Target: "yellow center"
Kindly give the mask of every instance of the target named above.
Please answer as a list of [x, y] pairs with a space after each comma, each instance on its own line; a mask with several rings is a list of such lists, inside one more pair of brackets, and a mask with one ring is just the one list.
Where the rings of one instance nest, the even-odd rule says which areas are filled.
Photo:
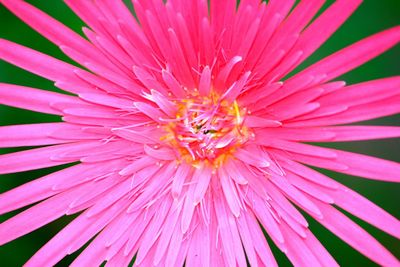
[[210, 164], [216, 169], [228, 158], [233, 154], [235, 150], [249, 140], [253, 135], [250, 129], [243, 125], [246, 109], [240, 108], [237, 102], [230, 103], [225, 100], [221, 100], [217, 94], [213, 93], [208, 96], [203, 96], [193, 95], [189, 98], [181, 100], [176, 102], [178, 109], [174, 120], [164, 125], [163, 128], [166, 134], [160, 139], [176, 150], [180, 156], [179, 160], [198, 166], [203, 163]]

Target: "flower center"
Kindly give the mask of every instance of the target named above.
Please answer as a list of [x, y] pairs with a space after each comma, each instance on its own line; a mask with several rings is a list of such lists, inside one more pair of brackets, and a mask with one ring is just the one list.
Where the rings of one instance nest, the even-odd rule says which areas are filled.
[[191, 96], [186, 99], [175, 101], [178, 108], [175, 120], [165, 125], [164, 129], [167, 133], [162, 139], [177, 150], [182, 159], [187, 162], [195, 165], [204, 161], [213, 164], [216, 168], [239, 147], [250, 139], [253, 135], [250, 129], [243, 125], [245, 115], [247, 111], [239, 107], [237, 102], [230, 103], [226, 100], [221, 100], [214, 92], [209, 96]]

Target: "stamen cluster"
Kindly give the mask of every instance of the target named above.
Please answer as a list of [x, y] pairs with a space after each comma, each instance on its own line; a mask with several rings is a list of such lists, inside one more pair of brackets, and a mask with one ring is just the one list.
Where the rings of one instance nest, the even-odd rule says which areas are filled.
[[241, 109], [236, 101], [232, 102], [219, 98], [217, 94], [213, 93], [208, 96], [191, 95], [189, 98], [175, 101], [178, 108], [175, 120], [169, 123], [164, 127], [167, 133], [162, 139], [169, 143], [172, 147], [178, 151], [182, 159], [193, 164], [199, 163], [202, 161], [208, 161], [216, 166], [228, 156], [232, 155], [236, 148], [242, 145], [248, 141], [252, 135], [251, 130], [244, 125], [244, 118], [246, 113], [246, 109]]

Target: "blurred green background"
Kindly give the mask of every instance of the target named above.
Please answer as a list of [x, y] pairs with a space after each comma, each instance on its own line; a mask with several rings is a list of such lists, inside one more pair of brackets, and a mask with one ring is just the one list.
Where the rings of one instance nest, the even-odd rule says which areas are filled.
[[[393, 26], [400, 24], [400, 0], [365, 0], [361, 7], [354, 14], [329, 41], [318, 50], [302, 67], [306, 66], [335, 51], [369, 35]], [[21, 266], [45, 243], [73, 218], [64, 217], [34, 232], [5, 245], [0, 247], [0, 266], [8, 267]], [[357, 191], [382, 207], [396, 217], [400, 219], [400, 184], [378, 182], [324, 171], [327, 174]], [[27, 26], [1, 6], [0, 11], [0, 37], [10, 40], [46, 53], [55, 57], [71, 62], [58, 48]], [[400, 74], [400, 48], [398, 46], [361, 67], [341, 77], [349, 83], [353, 83]], [[342, 266], [377, 266], [360, 254], [309, 218], [311, 229]], [[389, 139], [380, 141], [358, 142], [329, 145], [335, 147], [388, 159], [400, 162], [400, 143], [398, 139]], [[12, 83], [57, 91], [52, 82], [36, 76], [4, 62], [0, 62], [0, 82]], [[61, 0], [32, 0], [28, 1], [61, 21], [77, 32], [81, 33], [82, 22], [67, 7]], [[60, 121], [58, 117], [26, 111], [0, 105], [0, 125]], [[56, 170], [56, 168], [0, 176], [0, 193], [8, 190], [26, 182]], [[395, 255], [400, 259], [400, 241], [380, 231], [365, 223], [355, 219], [362, 226], [375, 237]], [[400, 116], [399, 115], [363, 123], [365, 124], [400, 125]], [[286, 257], [270, 243], [281, 266], [291, 266]], [[76, 253], [62, 260], [57, 266], [67, 266], [77, 254]], [[17, 213], [13, 213], [0, 216], [0, 223]], [[15, 151], [15, 149], [1, 149], [0, 154]], [[328, 1], [326, 6], [334, 1]]]

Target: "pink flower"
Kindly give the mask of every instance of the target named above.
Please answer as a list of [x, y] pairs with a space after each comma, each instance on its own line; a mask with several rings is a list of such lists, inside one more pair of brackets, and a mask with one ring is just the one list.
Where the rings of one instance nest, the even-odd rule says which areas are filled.
[[336, 208], [340, 208], [400, 239], [400, 224], [398, 220], [360, 195], [330, 178], [308, 167], [312, 166], [377, 180], [400, 182], [400, 167], [398, 163], [363, 155], [306, 144], [310, 142], [333, 142], [400, 137], [400, 127], [366, 126], [336, 126], [395, 114], [400, 111], [400, 77], [386, 78], [348, 86], [334, 79], [375, 57], [398, 43], [400, 39], [400, 26], [379, 33], [337, 52], [289, 78], [284, 78], [324, 43], [360, 4], [360, 0], [338, 0], [309, 25], [323, 4], [323, 0], [302, 1], [292, 10], [294, 0], [271, 1], [243, 0], [236, 11], [236, 0], [211, 0], [210, 8], [205, 0], [134, 1], [138, 22], [120, 1], [111, 0], [97, 1], [66, 0], [67, 5], [91, 28], [84, 28], [85, 39], [29, 4], [20, 0], [0, 0], [13, 13], [55, 44], [67, 55], [83, 67], [77, 67], [8, 41], [0, 39], [0, 58], [8, 62], [55, 82], [57, 87], [71, 94], [62, 94], [11, 84], [0, 84], [0, 104], [62, 116], [64, 122], [6, 126], [0, 127], [0, 147], [40, 146], [41, 147], [0, 156], [0, 174], [13, 173], [72, 163], [80, 163], [23, 185], [0, 195], [0, 214], [35, 204], [0, 225], [0, 245], [22, 236], [64, 215], [79, 213], [77, 217], [44, 246], [27, 262], [26, 266], [51, 266], [92, 240], [72, 266], [97, 266], [107, 260], [107, 266], [126, 266], [136, 254], [136, 265], [145, 266], [190, 266], [246, 266], [246, 256], [251, 266], [277, 266], [260, 226], [295, 266], [338, 266], [334, 259], [311, 232], [300, 208], [361, 253], [382, 266], [399, 266], [399, 261], [370, 235]]

